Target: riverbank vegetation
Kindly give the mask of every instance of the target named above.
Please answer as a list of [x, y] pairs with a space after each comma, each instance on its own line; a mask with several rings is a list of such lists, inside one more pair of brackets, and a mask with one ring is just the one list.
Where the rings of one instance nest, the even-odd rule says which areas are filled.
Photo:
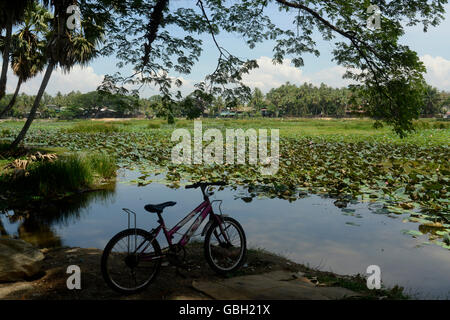
[[5, 154], [0, 163], [1, 167], [0, 174], [0, 193], [2, 197], [2, 209], [10, 208], [17, 205], [21, 207], [29, 201], [57, 200], [76, 193], [98, 189], [115, 177], [117, 168], [114, 158], [103, 153], [42, 153], [36, 149], [23, 149], [14, 153]]

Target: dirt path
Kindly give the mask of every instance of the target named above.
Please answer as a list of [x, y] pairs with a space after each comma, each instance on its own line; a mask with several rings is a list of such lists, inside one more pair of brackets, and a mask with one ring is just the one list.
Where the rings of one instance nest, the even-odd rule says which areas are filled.
[[[71, 248], [43, 249], [45, 256], [43, 272], [33, 280], [21, 282], [0, 284], [0, 299], [43, 299], [48, 300], [81, 299], [86, 300], [135, 299], [150, 299], [154, 300], [171, 299], [226, 299], [235, 292], [234, 298], [253, 298], [251, 287], [259, 281], [259, 285], [276, 292], [281, 292], [278, 284], [273, 285], [269, 288], [266, 279], [271, 279], [275, 281], [300, 280], [299, 284], [305, 288], [303, 293], [295, 294], [291, 297], [301, 299], [320, 299], [325, 285], [317, 283], [317, 275], [326, 273], [311, 270], [278, 256], [258, 250], [249, 250], [246, 264], [236, 273], [226, 278], [218, 276], [210, 269], [204, 258], [201, 244], [192, 244], [187, 250], [187, 262], [190, 269], [177, 272], [176, 268], [164, 262], [160, 273], [155, 281], [145, 290], [141, 293], [127, 296], [117, 294], [105, 284], [100, 271], [101, 250], [95, 249]], [[81, 290], [68, 290], [66, 284], [67, 277], [66, 270], [69, 265], [78, 265], [81, 270]], [[340, 292], [330, 297], [344, 297], [350, 290], [334, 287], [330, 292]], [[228, 296], [221, 296], [221, 287], [227, 287]], [[286, 279], [286, 275], [294, 275], [294, 278]], [[271, 297], [261, 295], [262, 299]], [[245, 286], [241, 291], [239, 286]], [[287, 288], [290, 293], [293, 288]], [[315, 288], [319, 290], [310, 291]]]
[[[210, 299], [207, 295], [201, 293], [192, 287], [193, 280], [202, 281], [211, 281], [223, 279], [213, 272], [206, 263], [200, 245], [193, 245], [188, 248], [187, 259], [190, 269], [177, 271], [175, 267], [163, 263], [160, 274], [147, 290], [139, 294], [127, 296], [122, 296], [114, 292], [105, 284], [100, 271], [101, 250], [95, 249], [71, 248], [63, 248], [44, 250], [45, 256], [43, 271], [41, 278], [30, 281], [11, 284], [0, 284], [0, 299], [137, 299], [176, 299], [180, 297], [194, 299]], [[267, 255], [263, 260], [250, 252], [247, 264], [238, 275], [260, 273], [274, 269], [280, 270], [284, 267], [291, 267], [287, 261], [279, 261], [278, 257]], [[67, 277], [66, 270], [69, 265], [78, 265], [81, 270], [81, 290], [68, 290], [66, 284]], [[290, 268], [293, 272], [296, 268]]]

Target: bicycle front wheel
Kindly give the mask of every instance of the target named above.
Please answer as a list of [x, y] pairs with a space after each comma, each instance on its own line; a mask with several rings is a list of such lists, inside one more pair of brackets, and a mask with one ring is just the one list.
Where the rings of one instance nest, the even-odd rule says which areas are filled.
[[147, 231], [140, 229], [126, 229], [114, 236], [107, 244], [102, 255], [101, 264], [101, 269], [104, 280], [112, 289], [120, 293], [130, 294], [138, 292], [146, 288], [156, 276], [159, 271], [161, 263], [161, 249], [156, 239], [152, 239], [152, 235]]
[[235, 219], [228, 217], [223, 217], [220, 226], [216, 221], [207, 231], [204, 244], [205, 258], [212, 269], [219, 274], [225, 274], [236, 270], [241, 267], [246, 257], [246, 239], [244, 231], [240, 224]]

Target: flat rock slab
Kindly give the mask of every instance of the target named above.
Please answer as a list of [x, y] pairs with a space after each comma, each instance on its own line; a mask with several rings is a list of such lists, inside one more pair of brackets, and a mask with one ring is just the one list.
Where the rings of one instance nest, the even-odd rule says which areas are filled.
[[348, 289], [337, 287], [324, 287], [316, 286], [300, 273], [295, 273], [284, 271], [277, 271], [258, 275], [241, 276], [217, 281], [193, 281], [192, 286], [197, 290], [217, 300], [317, 300], [333, 300], [359, 296], [360, 295]]
[[27, 282], [15, 282], [17, 283], [7, 284], [0, 284], [0, 298], [1, 300], [5, 299], [9, 299], [9, 297], [15, 295], [15, 297], [20, 296], [21, 293], [25, 293], [33, 291], [34, 289], [33, 285]]
[[40, 250], [25, 241], [16, 239], [0, 239], [0, 282], [10, 282], [23, 280], [33, 276], [40, 271], [44, 257]]

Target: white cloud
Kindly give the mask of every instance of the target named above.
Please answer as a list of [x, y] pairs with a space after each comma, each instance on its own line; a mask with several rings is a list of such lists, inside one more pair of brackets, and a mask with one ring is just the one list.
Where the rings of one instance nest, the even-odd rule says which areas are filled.
[[438, 89], [443, 90], [450, 91], [450, 60], [446, 60], [445, 58], [438, 56], [434, 57], [428, 54], [421, 57], [420, 58], [426, 67], [427, 68], [427, 72], [425, 76], [426, 81], [431, 85], [438, 88]]
[[291, 59], [285, 59], [282, 64], [273, 64], [272, 59], [268, 57], [262, 56], [257, 61], [259, 68], [253, 70], [248, 74], [243, 77], [243, 83], [252, 88], [258, 87], [260, 89], [265, 93], [272, 89], [280, 86], [288, 81], [295, 84], [307, 82], [311, 82], [311, 78], [305, 77], [302, 70], [291, 65]]
[[291, 59], [284, 59], [282, 64], [273, 64], [272, 59], [263, 55], [257, 60], [259, 67], [243, 77], [243, 82], [247, 85], [252, 88], [258, 87], [266, 94], [270, 89], [279, 87], [289, 81], [292, 84], [300, 85], [306, 82], [316, 85], [320, 85], [322, 83], [335, 87], [343, 87], [348, 85], [350, 81], [346, 79], [342, 79], [342, 77], [345, 72], [345, 68], [340, 66], [336, 66], [324, 69], [314, 73], [306, 74], [301, 69], [296, 67], [291, 63]]
[[[253, 70], [250, 74], [243, 76], [243, 82], [252, 88], [259, 87], [265, 94], [271, 89], [280, 86], [288, 81], [293, 84], [300, 85], [306, 82], [319, 86], [322, 82], [333, 87], [343, 87], [348, 85], [350, 81], [341, 77], [345, 72], [345, 68], [341, 66], [337, 66], [326, 68], [314, 73], [306, 73], [301, 69], [296, 67], [292, 64], [290, 59], [285, 59], [282, 64], [273, 64], [271, 57], [261, 56], [257, 61], [260, 68]], [[59, 69], [54, 71], [47, 87], [46, 92], [53, 95], [59, 91], [64, 94], [69, 92], [78, 90], [84, 93], [96, 90], [97, 86], [102, 82], [104, 75], [96, 73], [93, 67], [87, 67], [75, 66], [70, 72], [65, 74]], [[450, 61], [442, 57], [438, 56], [434, 57], [427, 54], [420, 58], [428, 69], [425, 78], [429, 84], [436, 87], [441, 90], [445, 90], [450, 91]], [[21, 91], [31, 95], [36, 94], [42, 81], [43, 72], [36, 77], [23, 84]], [[181, 88], [173, 88], [174, 92], [179, 89], [183, 95], [188, 94], [194, 90], [195, 80], [179, 77], [183, 84]], [[7, 92], [11, 94], [14, 90], [17, 82], [17, 77], [9, 70], [8, 75]], [[159, 92], [155, 86], [148, 86], [141, 90], [141, 96], [146, 97], [150, 96]]]
[[[259, 68], [254, 70], [243, 78], [243, 82], [252, 88], [258, 87], [266, 94], [271, 88], [275, 88], [280, 86], [288, 81], [293, 84], [300, 85], [305, 82], [317, 85], [323, 83], [333, 87], [344, 87], [353, 82], [342, 77], [346, 70], [343, 66], [337, 66], [326, 68], [314, 73], [304, 73], [302, 69], [297, 68], [292, 64], [290, 59], [285, 59], [281, 65], [274, 65], [271, 58], [263, 56], [257, 59]], [[424, 63], [427, 69], [425, 76], [426, 81], [431, 85], [441, 90], [445, 90], [450, 91], [450, 61], [442, 57], [438, 56], [434, 57], [430, 55], [425, 55], [420, 58]]]
[[[52, 95], [56, 94], [59, 91], [64, 94], [73, 91], [79, 91], [83, 93], [96, 90], [97, 86], [101, 85], [104, 75], [96, 74], [93, 68], [88, 66], [83, 68], [77, 65], [69, 73], [65, 73], [59, 68], [53, 71], [52, 75], [46, 89], [46, 92]], [[37, 94], [43, 77], [44, 71], [37, 76], [22, 84], [21, 88], [21, 92], [31, 95]], [[17, 82], [17, 78], [10, 69], [8, 73], [7, 92], [13, 92]]]
[[[83, 68], [77, 64], [69, 73], [65, 73], [59, 68], [53, 71], [49, 82], [46, 89], [46, 92], [54, 96], [58, 91], [64, 94], [74, 91], [79, 91], [83, 93], [95, 91], [102, 81], [105, 75], [95, 73], [94, 68], [89, 66]], [[44, 72], [21, 85], [21, 92], [31, 95], [36, 95], [42, 82]], [[183, 83], [181, 87], [179, 88], [173, 85], [172, 90], [174, 93], [179, 89], [183, 95], [186, 95], [193, 91], [195, 82], [192, 80], [181, 77], [178, 77]], [[18, 79], [13, 73], [11, 69], [8, 70], [7, 92], [10, 93], [14, 92]], [[151, 85], [142, 88], [140, 91], [141, 97], [149, 97], [159, 93], [157, 86]], [[126, 89], [138, 88], [139, 86], [126, 85]], [[175, 79], [175, 77], [170, 78]]]

